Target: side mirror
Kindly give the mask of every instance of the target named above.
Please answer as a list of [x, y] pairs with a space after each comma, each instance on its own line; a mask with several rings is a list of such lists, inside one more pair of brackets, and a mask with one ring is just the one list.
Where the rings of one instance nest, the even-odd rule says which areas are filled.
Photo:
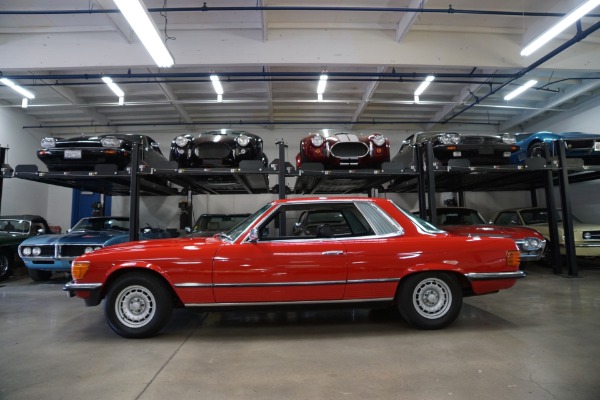
[[250, 233], [247, 239], [248, 242], [252, 243], [256, 243], [258, 240], [258, 229], [256, 228], [252, 228], [250, 231]]
[[39, 235], [44, 234], [45, 232], [44, 228], [39, 228], [36, 230], [36, 234]]
[[190, 227], [186, 227], [185, 226], [184, 231], [189, 234], [190, 233], [192, 232], [192, 228]]

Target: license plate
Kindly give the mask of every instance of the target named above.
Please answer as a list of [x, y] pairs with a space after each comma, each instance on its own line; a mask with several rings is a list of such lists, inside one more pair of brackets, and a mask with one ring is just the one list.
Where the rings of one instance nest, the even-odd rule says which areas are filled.
[[493, 155], [494, 153], [494, 148], [491, 146], [480, 146], [479, 149], [479, 154], [482, 155]]
[[81, 150], [65, 150], [64, 153], [64, 159], [81, 159]]
[[594, 151], [600, 151], [600, 141], [596, 141], [594, 144]]

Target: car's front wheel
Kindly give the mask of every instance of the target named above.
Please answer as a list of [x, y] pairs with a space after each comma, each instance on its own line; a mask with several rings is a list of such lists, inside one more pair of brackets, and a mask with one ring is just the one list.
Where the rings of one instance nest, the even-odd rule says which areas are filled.
[[540, 142], [536, 142], [538, 143], [535, 143], [529, 148], [528, 153], [528, 157], [533, 158], [542, 158], [546, 157], [546, 153], [544, 143]]
[[450, 274], [438, 272], [422, 273], [410, 276], [401, 284], [398, 301], [398, 308], [406, 321], [417, 328], [431, 330], [445, 327], [454, 321], [458, 316], [462, 307], [462, 291], [457, 281]]
[[121, 277], [112, 284], [107, 293], [105, 304], [105, 316], [110, 327], [118, 334], [127, 338], [145, 338], [154, 335], [164, 327], [170, 318], [173, 306], [173, 299], [169, 290], [161, 279], [155, 276], [139, 272], [132, 272]]

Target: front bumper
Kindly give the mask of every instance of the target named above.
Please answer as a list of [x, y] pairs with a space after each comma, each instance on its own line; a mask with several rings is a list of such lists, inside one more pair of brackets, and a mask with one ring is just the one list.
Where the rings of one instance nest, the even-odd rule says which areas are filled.
[[74, 297], [76, 296], [84, 299], [86, 306], [95, 306], [101, 303], [102, 297], [101, 295], [102, 285], [101, 283], [76, 283], [75, 281], [71, 281], [66, 283], [62, 290], [67, 291], [69, 297]]

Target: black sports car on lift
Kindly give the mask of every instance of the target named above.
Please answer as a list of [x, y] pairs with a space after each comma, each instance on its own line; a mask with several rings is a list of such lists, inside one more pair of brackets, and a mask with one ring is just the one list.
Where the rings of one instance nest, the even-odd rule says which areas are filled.
[[148, 165], [153, 166], [168, 162], [162, 153], [157, 142], [145, 135], [120, 134], [106, 134], [94, 136], [82, 136], [70, 138], [46, 137], [41, 142], [42, 149], [37, 151], [38, 158], [45, 163], [49, 171], [94, 171], [96, 164], [115, 164], [118, 170], [124, 170], [131, 162], [133, 145], [136, 140], [140, 143], [142, 150], [140, 165]]
[[181, 135], [173, 139], [171, 145], [170, 160], [178, 163], [179, 168], [212, 167], [238, 167], [241, 160], [260, 160], [266, 168], [268, 161], [263, 152], [263, 140], [258, 136], [248, 132], [223, 129], [199, 133], [197, 137], [191, 134]]
[[456, 159], [466, 159], [473, 165], [503, 165], [509, 163], [511, 155], [520, 149], [516, 144], [516, 140], [513, 134], [479, 133], [435, 132], [419, 132], [410, 136], [403, 142], [399, 151], [392, 161], [401, 163], [406, 166], [415, 165], [415, 149], [419, 146], [431, 141], [434, 157], [443, 165], [447, 165], [449, 160]]

